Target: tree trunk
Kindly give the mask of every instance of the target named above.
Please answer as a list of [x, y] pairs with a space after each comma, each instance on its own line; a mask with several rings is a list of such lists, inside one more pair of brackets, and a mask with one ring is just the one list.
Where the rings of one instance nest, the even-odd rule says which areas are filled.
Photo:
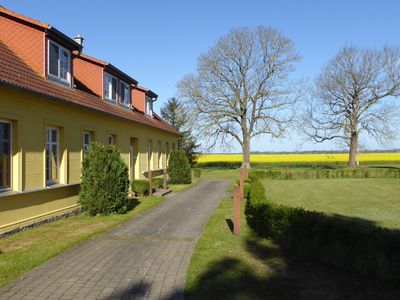
[[243, 152], [243, 156], [242, 167], [245, 167], [249, 169], [251, 168], [250, 165], [250, 138], [246, 137], [244, 140], [242, 147]]
[[356, 167], [357, 150], [358, 146], [358, 133], [356, 132], [352, 132], [350, 142], [349, 157], [348, 164], [348, 168], [355, 169]]

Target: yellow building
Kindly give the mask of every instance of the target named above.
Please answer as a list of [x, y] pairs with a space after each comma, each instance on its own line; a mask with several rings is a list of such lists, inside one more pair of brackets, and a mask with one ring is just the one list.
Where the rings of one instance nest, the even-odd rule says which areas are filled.
[[169, 152], [176, 147], [179, 133], [152, 111], [152, 104], [158, 96], [152, 91], [137, 85], [137, 81], [110, 64], [82, 54], [82, 38], [70, 39], [52, 26], [31, 19], [0, 7], [0, 225], [0, 234], [77, 208], [81, 166], [85, 148], [94, 140], [104, 144], [114, 144], [119, 148], [123, 159], [129, 167], [130, 178], [143, 178], [143, 172], [166, 167]]

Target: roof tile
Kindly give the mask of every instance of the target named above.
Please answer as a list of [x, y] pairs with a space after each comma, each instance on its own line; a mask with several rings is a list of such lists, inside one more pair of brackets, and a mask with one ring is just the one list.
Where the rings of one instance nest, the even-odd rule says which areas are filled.
[[67, 104], [71, 104], [121, 118], [138, 123], [156, 128], [178, 135], [176, 129], [162, 119], [154, 118], [150, 118], [146, 116], [141, 112], [129, 110], [118, 106], [106, 103], [102, 98], [73, 88], [65, 87], [49, 81], [39, 75], [32, 69], [3, 43], [0, 40], [0, 85], [3, 85], [24, 90], [36, 94], [57, 100]]

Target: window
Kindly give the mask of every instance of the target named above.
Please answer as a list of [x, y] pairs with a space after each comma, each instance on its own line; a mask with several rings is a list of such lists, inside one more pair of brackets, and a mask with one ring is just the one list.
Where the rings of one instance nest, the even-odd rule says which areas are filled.
[[0, 190], [7, 189], [11, 188], [11, 137], [12, 133], [11, 122], [7, 121], [0, 120]]
[[135, 138], [131, 138], [130, 151], [130, 168], [131, 180], [135, 179], [135, 166], [137, 157], [135, 156], [137, 155], [135, 151], [137, 143], [137, 139]]
[[111, 101], [116, 102], [117, 98], [117, 78], [107, 73], [105, 73], [104, 78], [104, 98]]
[[48, 127], [46, 130], [46, 184], [51, 185], [59, 182], [59, 132], [58, 128]]
[[108, 139], [107, 141], [108, 145], [115, 145], [116, 141], [116, 136], [114, 134], [110, 134], [108, 135]]
[[145, 98], [145, 111], [146, 115], [147, 115], [152, 117], [153, 115], [153, 102], [152, 98], [151, 98], [147, 96]]
[[169, 148], [169, 144], [167, 141], [166, 146], [166, 166], [168, 166], [169, 155], [170, 149]]
[[87, 151], [90, 146], [91, 140], [92, 140], [91, 136], [91, 132], [85, 131], [83, 133], [82, 156], [83, 159]]
[[61, 83], [70, 85], [71, 79], [70, 52], [66, 49], [55, 43], [49, 40], [48, 45], [48, 75], [51, 80]]
[[161, 142], [158, 142], [158, 156], [157, 165], [157, 169], [160, 169], [162, 165], [161, 158], [162, 160], [161, 144]]
[[128, 107], [129, 106], [131, 102], [131, 98], [130, 87], [125, 83], [121, 81], [120, 84], [120, 103], [123, 105]]

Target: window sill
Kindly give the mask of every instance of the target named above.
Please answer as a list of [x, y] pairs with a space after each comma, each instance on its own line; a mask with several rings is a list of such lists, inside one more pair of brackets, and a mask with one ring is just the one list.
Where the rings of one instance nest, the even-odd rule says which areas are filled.
[[121, 103], [119, 103], [118, 106], [122, 108], [130, 110], [130, 106], [128, 103], [128, 105]]
[[61, 85], [65, 87], [71, 87], [71, 82], [69, 81], [65, 81], [61, 79], [50, 74], [48, 74], [48, 80], [54, 83]]
[[73, 186], [80, 185], [80, 183], [73, 183], [69, 184], [54, 184], [50, 186], [44, 187], [46, 188], [41, 188], [23, 191], [18, 191], [8, 190], [0, 191], [0, 198], [3, 197], [15, 195], [20, 195], [37, 192], [48, 190], [56, 189], [65, 187], [69, 187]]
[[115, 105], [117, 104], [117, 101], [112, 99], [107, 98], [103, 99], [108, 103]]

